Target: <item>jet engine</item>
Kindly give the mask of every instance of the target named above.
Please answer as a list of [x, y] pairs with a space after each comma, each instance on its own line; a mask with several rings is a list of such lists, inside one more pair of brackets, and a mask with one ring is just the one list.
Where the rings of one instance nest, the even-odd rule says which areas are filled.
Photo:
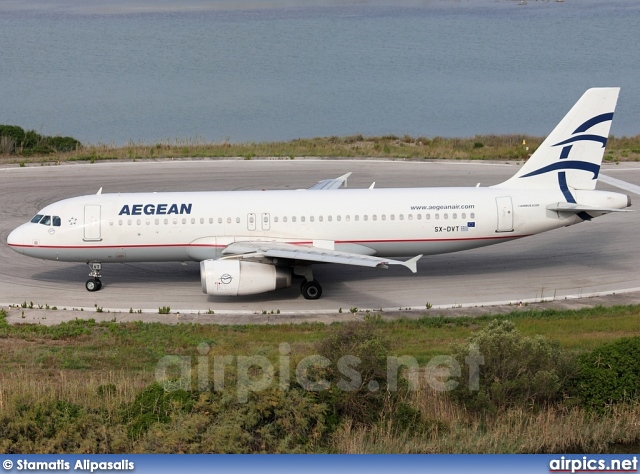
[[291, 287], [291, 269], [269, 264], [232, 259], [214, 260], [209, 259], [200, 262], [201, 281], [203, 292], [209, 295], [216, 295], [229, 296], [257, 294], [284, 288]]

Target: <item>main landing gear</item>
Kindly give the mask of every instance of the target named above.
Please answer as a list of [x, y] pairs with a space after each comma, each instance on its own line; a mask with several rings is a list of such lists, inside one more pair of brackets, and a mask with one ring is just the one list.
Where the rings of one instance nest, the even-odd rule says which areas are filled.
[[304, 279], [301, 285], [301, 292], [304, 298], [308, 300], [315, 300], [320, 298], [322, 294], [322, 290], [321, 286], [318, 282], [313, 279], [312, 270], [310, 265], [306, 265], [304, 266], [294, 266], [293, 272], [295, 275], [302, 276]]
[[305, 299], [312, 300], [319, 299], [322, 293], [322, 289], [320, 285], [317, 281], [313, 280], [310, 281], [304, 280], [301, 286], [301, 293]]
[[101, 275], [101, 270], [102, 266], [100, 262], [87, 262], [91, 270], [89, 274], [92, 278], [86, 281], [85, 286], [86, 289], [91, 292], [98, 291], [102, 288]]

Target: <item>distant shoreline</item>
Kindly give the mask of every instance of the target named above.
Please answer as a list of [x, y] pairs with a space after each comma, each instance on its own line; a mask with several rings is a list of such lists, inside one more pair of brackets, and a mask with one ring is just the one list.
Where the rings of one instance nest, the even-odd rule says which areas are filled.
[[[31, 163], [51, 163], [81, 161], [91, 162], [113, 160], [133, 160], [170, 158], [232, 158], [251, 159], [261, 157], [292, 159], [308, 157], [339, 158], [378, 158], [424, 160], [444, 159], [455, 160], [498, 160], [517, 161], [527, 159], [545, 138], [525, 135], [479, 135], [467, 138], [419, 137], [388, 135], [375, 137], [356, 136], [322, 137], [276, 142], [248, 142], [244, 143], [220, 142], [201, 142], [197, 140], [184, 140], [166, 141], [153, 144], [132, 144], [124, 146], [106, 145], [80, 145], [74, 151], [38, 153], [16, 147], [15, 153], [0, 155], [0, 163], [24, 166]], [[640, 134], [632, 137], [610, 137], [607, 143], [604, 161], [612, 163], [624, 161], [640, 161]]]

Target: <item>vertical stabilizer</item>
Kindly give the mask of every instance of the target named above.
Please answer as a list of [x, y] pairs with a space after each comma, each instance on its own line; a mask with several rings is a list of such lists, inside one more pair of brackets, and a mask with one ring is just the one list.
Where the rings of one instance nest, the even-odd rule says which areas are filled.
[[535, 189], [561, 189], [567, 196], [571, 196], [570, 189], [591, 190], [595, 188], [620, 88], [592, 88], [587, 90], [524, 165], [512, 178], [496, 186], [501, 187]]

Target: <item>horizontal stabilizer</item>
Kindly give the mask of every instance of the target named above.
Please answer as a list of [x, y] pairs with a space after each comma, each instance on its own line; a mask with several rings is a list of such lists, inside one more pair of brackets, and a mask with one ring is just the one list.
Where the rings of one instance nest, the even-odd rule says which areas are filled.
[[552, 211], [573, 213], [588, 212], [602, 212], [606, 213], [613, 212], [633, 212], [633, 210], [627, 209], [601, 208], [589, 206], [566, 202], [559, 202], [547, 206], [547, 209]]

